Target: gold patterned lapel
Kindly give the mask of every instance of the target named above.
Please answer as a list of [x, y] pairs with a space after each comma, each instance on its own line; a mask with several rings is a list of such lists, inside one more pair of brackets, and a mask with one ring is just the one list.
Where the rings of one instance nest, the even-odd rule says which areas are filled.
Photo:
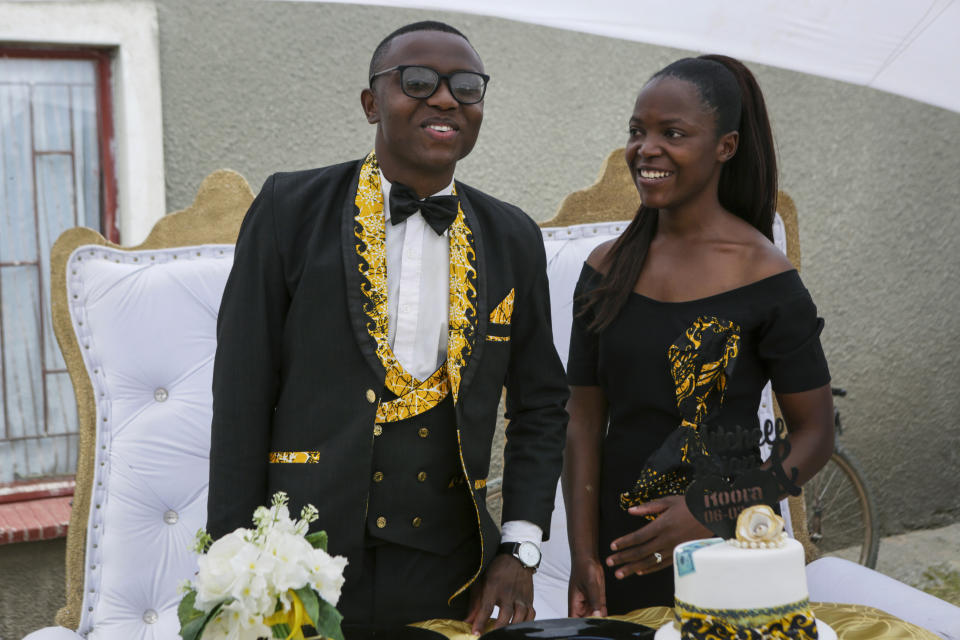
[[461, 371], [466, 365], [475, 342], [478, 318], [477, 307], [477, 255], [472, 232], [467, 223], [461, 205], [455, 220], [449, 228], [450, 244], [450, 253], [449, 322], [447, 352], [447, 369], [454, 400], [458, 402], [461, 380]]
[[407, 372], [393, 354], [388, 338], [387, 283], [385, 244], [386, 239], [382, 189], [376, 157], [372, 151], [365, 160], [361, 169], [355, 202], [357, 210], [354, 226], [364, 302], [363, 308], [367, 318], [367, 331], [375, 341], [377, 357], [385, 368], [385, 387], [398, 398], [380, 403], [377, 414], [377, 422], [390, 422], [418, 415], [434, 407], [452, 391], [455, 403], [458, 398], [462, 369], [470, 354], [476, 333], [476, 289], [477, 269], [471, 231], [461, 209], [449, 230], [450, 246], [449, 328], [446, 362], [425, 381], [418, 380]]

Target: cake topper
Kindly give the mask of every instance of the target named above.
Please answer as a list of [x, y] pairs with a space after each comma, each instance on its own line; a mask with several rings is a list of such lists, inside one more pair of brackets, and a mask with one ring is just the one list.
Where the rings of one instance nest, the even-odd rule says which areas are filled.
[[775, 514], [772, 508], [767, 505], [755, 505], [745, 509], [739, 514], [736, 525], [736, 539], [729, 541], [733, 545], [745, 548], [772, 548], [782, 546], [786, 538], [783, 518]]
[[[790, 451], [790, 444], [783, 436], [786, 432], [782, 418], [775, 423], [767, 419], [761, 432], [736, 426], [731, 430], [704, 430], [702, 437], [704, 452], [692, 454], [693, 480], [685, 491], [685, 502], [695, 518], [718, 536], [728, 539], [735, 537], [738, 517], [746, 508], [756, 505], [776, 506], [781, 491], [797, 496], [801, 489], [795, 484], [799, 472], [793, 467], [788, 474], [783, 465]], [[766, 469], [757, 466], [755, 457], [738, 457], [727, 454], [731, 451], [743, 451], [745, 442], [770, 444], [771, 452]]]

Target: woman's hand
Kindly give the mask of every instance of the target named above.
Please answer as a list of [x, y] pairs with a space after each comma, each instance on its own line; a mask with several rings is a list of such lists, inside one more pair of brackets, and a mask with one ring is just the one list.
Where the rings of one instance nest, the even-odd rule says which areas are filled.
[[673, 550], [678, 544], [692, 540], [713, 536], [711, 532], [694, 518], [686, 504], [684, 496], [670, 496], [628, 509], [631, 515], [639, 516], [660, 514], [655, 520], [640, 529], [614, 540], [610, 545], [614, 553], [606, 558], [606, 564], [611, 567], [616, 567], [615, 578], [622, 579], [634, 574], [641, 575], [664, 569], [672, 565]]
[[573, 618], [594, 617], [605, 617], [607, 613], [605, 595], [604, 570], [599, 560], [595, 558], [573, 559], [568, 592], [568, 616]]
[[600, 479], [601, 444], [607, 421], [607, 405], [605, 396], [600, 386], [572, 386], [570, 399], [567, 404], [570, 420], [567, 431], [563, 478], [564, 501], [567, 509], [567, 528], [572, 560], [570, 581], [568, 589], [568, 609], [570, 617], [605, 616], [607, 612], [605, 597], [604, 572], [598, 553], [599, 504], [597, 495]]

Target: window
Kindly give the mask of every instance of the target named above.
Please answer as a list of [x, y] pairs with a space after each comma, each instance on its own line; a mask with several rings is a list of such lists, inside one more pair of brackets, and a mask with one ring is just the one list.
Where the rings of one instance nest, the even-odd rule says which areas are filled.
[[94, 228], [116, 243], [119, 239], [115, 223], [116, 201], [113, 160], [109, 53], [98, 51], [37, 50], [0, 48], [0, 483], [41, 476], [68, 474], [75, 472], [77, 437], [76, 407], [71, 383], [53, 333], [50, 312], [49, 251], [61, 231], [78, 225]]

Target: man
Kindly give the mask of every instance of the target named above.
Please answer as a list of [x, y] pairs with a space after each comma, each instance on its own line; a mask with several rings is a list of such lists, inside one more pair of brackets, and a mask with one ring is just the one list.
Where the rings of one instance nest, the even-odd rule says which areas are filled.
[[[500, 610], [497, 625], [532, 619], [532, 582], [542, 533], [548, 531], [564, 438], [567, 390], [563, 369], [552, 343], [544, 251], [538, 227], [520, 210], [452, 179], [456, 163], [473, 149], [482, 120], [486, 78], [480, 57], [461, 33], [444, 23], [424, 22], [405, 26], [387, 37], [375, 51], [361, 102], [368, 122], [376, 125], [375, 151], [363, 161], [269, 177], [244, 220], [219, 315], [207, 530], [215, 537], [248, 523], [253, 510], [278, 489], [289, 492], [292, 512], [308, 502], [320, 509], [316, 525], [328, 531], [331, 551], [349, 557], [340, 609], [347, 623], [397, 624], [432, 618], [466, 618], [480, 633], [495, 604]], [[507, 385], [508, 426], [503, 485], [503, 542], [485, 507], [486, 477], [502, 386]]]

